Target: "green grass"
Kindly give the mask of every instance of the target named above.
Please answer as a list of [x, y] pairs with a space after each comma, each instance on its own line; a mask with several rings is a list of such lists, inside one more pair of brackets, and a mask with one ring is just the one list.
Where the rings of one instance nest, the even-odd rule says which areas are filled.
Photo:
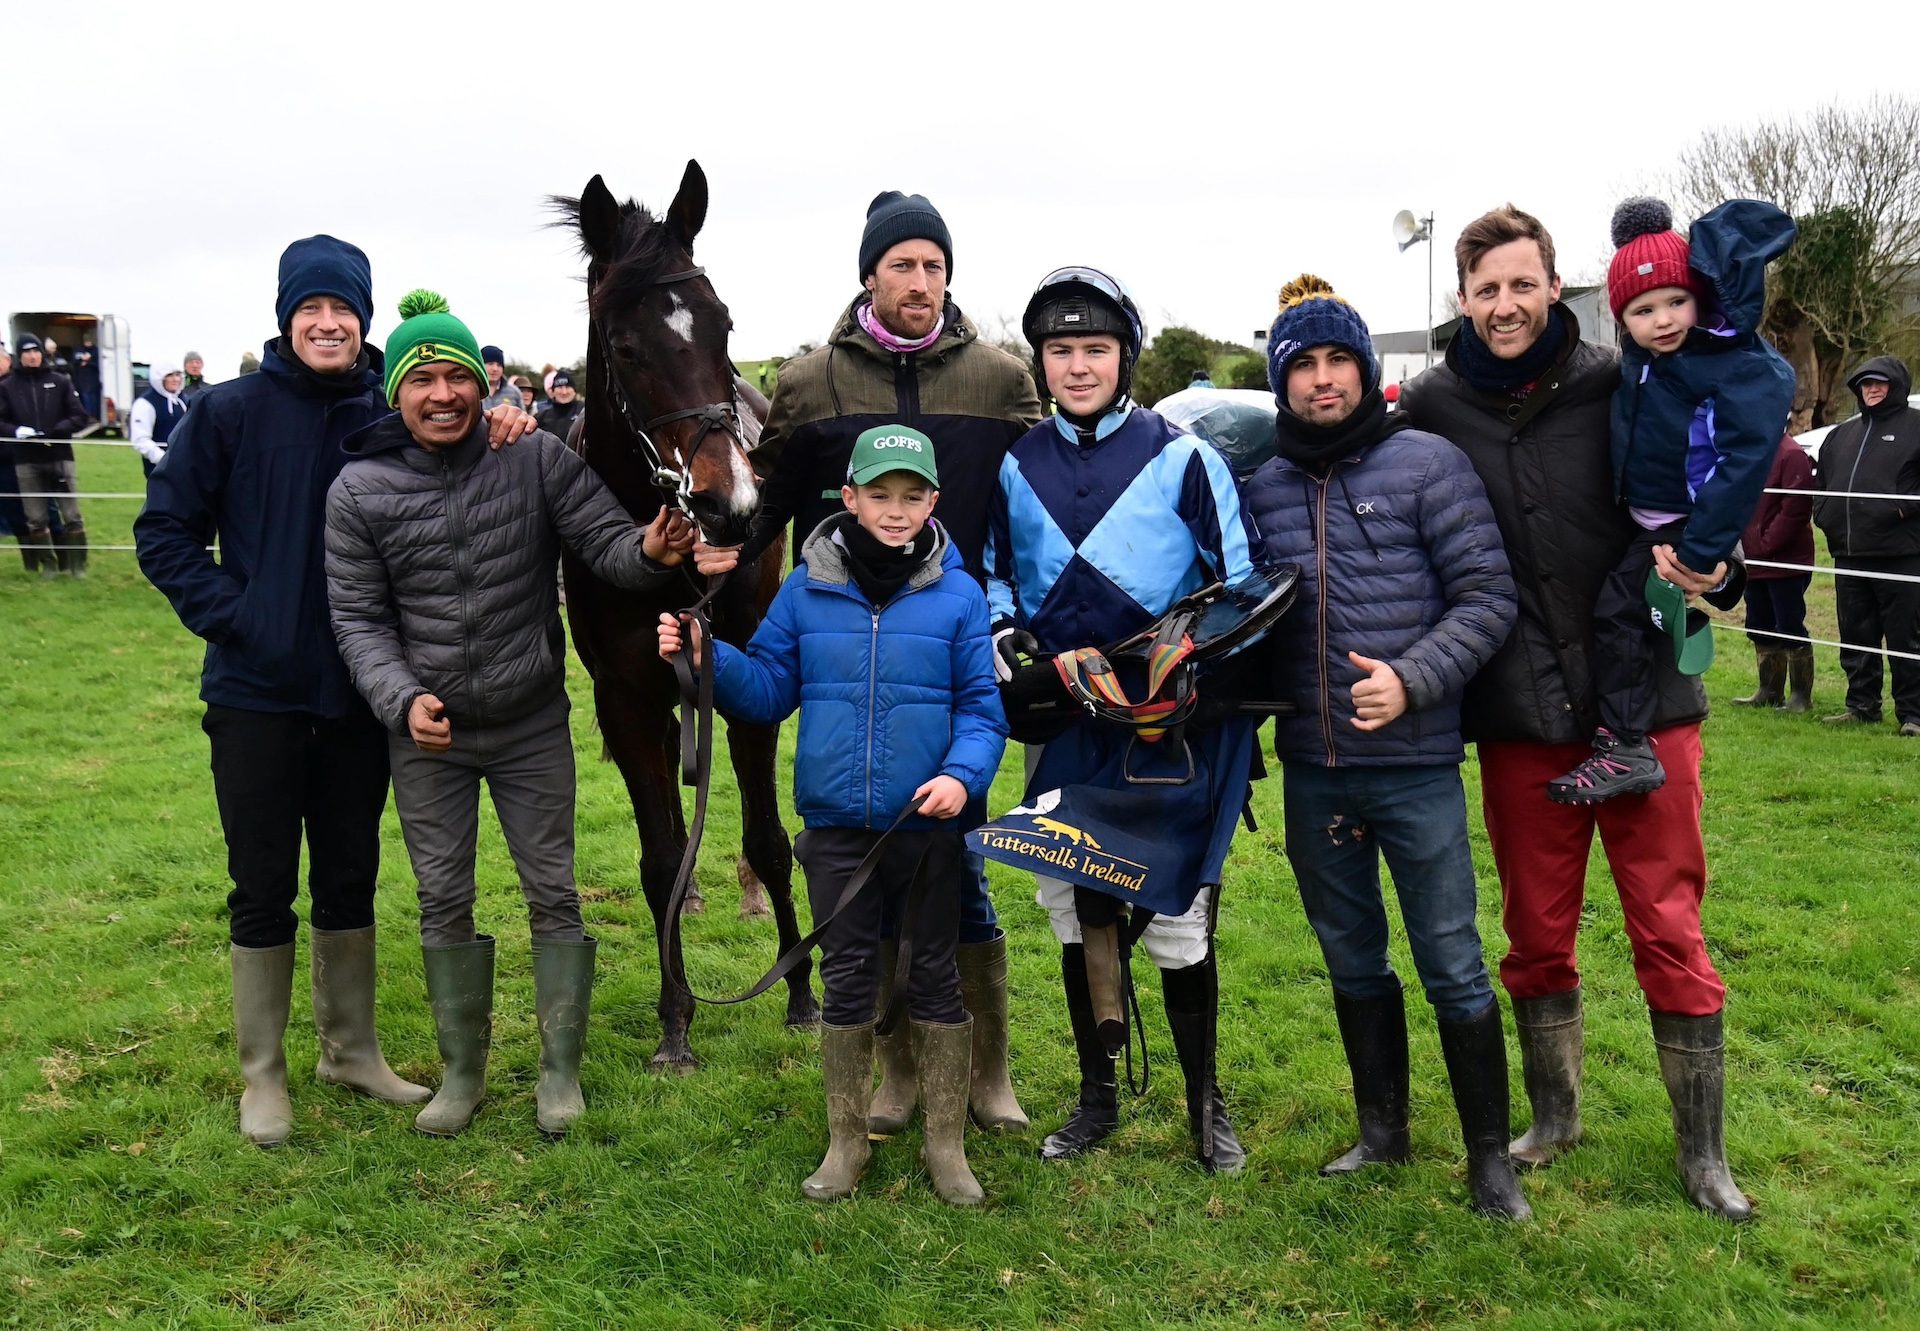
[[[1110, 1148], [1065, 1168], [1034, 1159], [1034, 1142], [969, 1138], [990, 1205], [958, 1215], [934, 1200], [915, 1161], [917, 1133], [881, 1146], [860, 1199], [826, 1208], [799, 1199], [825, 1139], [815, 1037], [783, 1028], [778, 1000], [700, 1013], [693, 1036], [706, 1068], [686, 1080], [650, 1075], [657, 979], [629, 812], [580, 707], [580, 875], [603, 966], [587, 1062], [588, 1114], [564, 1144], [543, 1143], [532, 1123], [536, 1052], [524, 918], [503, 845], [489, 820], [481, 844], [482, 927], [502, 938], [491, 1099], [468, 1134], [450, 1142], [416, 1137], [405, 1112], [315, 1085], [304, 993], [288, 1040], [297, 1128], [287, 1148], [263, 1153], [239, 1139], [225, 954], [224, 861], [195, 699], [199, 651], [125, 554], [98, 554], [91, 581], [32, 584], [7, 552], [0, 598], [0, 1326], [65, 1327], [1142, 1326], [1669, 1328], [1915, 1326], [1920, 1142], [1920, 982], [1916, 972], [1919, 743], [1727, 706], [1708, 725], [1709, 943], [1729, 982], [1729, 1156], [1760, 1215], [1738, 1230], [1692, 1210], [1674, 1178], [1666, 1107], [1613, 893], [1597, 859], [1582, 948], [1590, 1007], [1585, 1146], [1527, 1183], [1537, 1222], [1509, 1229], [1466, 1212], [1459, 1140], [1428, 1009], [1413, 1001], [1415, 1166], [1359, 1179], [1321, 1180], [1314, 1169], [1351, 1141], [1351, 1105], [1325, 977], [1281, 852], [1276, 782], [1259, 789], [1260, 832], [1238, 839], [1224, 909], [1222, 1075], [1253, 1164], [1240, 1179], [1209, 1179], [1190, 1164], [1179, 1081], [1154, 990], [1143, 993], [1158, 1073]], [[1060, 1123], [1075, 1080], [1050, 933], [1025, 881], [1007, 873], [995, 893], [1013, 942], [1015, 1081], [1040, 1133]], [[381, 900], [383, 1040], [398, 1070], [418, 1080], [437, 1075], [405, 856], [390, 814]], [[733, 917], [733, 802], [723, 787], [701, 877], [710, 913], [688, 924], [690, 969], [708, 991], [743, 983], [773, 956], [772, 925]], [[91, 447], [82, 456], [82, 489], [137, 489], [131, 453]], [[1717, 700], [1751, 688], [1751, 654], [1730, 635], [1708, 685]], [[134, 504], [88, 503], [95, 540], [124, 543]], [[1476, 834], [1489, 952], [1500, 940], [1492, 866]], [[1824, 648], [1816, 699], [1838, 703], [1838, 666]]]

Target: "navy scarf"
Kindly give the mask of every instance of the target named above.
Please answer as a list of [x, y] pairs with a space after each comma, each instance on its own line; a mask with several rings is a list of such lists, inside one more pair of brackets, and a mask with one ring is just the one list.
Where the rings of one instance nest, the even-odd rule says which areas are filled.
[[1564, 309], [1557, 302], [1550, 306], [1546, 328], [1538, 339], [1517, 358], [1505, 359], [1496, 356], [1478, 336], [1471, 319], [1462, 317], [1454, 342], [1457, 352], [1457, 369], [1473, 388], [1486, 393], [1514, 393], [1529, 386], [1557, 362], [1568, 341]]

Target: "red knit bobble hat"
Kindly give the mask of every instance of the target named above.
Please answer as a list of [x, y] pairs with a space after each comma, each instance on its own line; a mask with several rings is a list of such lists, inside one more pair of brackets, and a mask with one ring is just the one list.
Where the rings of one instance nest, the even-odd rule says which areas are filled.
[[1611, 224], [1611, 239], [1617, 250], [1609, 265], [1607, 286], [1610, 309], [1617, 322], [1628, 303], [1652, 289], [1677, 286], [1693, 293], [1697, 301], [1706, 298], [1703, 286], [1689, 265], [1690, 246], [1688, 240], [1673, 230], [1671, 210], [1663, 201], [1645, 196], [1626, 199], [1615, 208]]

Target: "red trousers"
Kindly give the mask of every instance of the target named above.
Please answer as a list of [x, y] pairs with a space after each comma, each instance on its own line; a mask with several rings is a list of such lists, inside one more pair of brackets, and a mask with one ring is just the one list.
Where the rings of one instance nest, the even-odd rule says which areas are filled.
[[1722, 1009], [1726, 989], [1705, 950], [1700, 914], [1707, 876], [1700, 820], [1702, 806], [1700, 726], [1696, 723], [1654, 731], [1650, 737], [1667, 775], [1666, 785], [1652, 795], [1619, 797], [1593, 806], [1559, 805], [1546, 798], [1546, 782], [1572, 768], [1591, 752], [1588, 744], [1479, 743], [1484, 815], [1501, 886], [1503, 923], [1510, 947], [1499, 968], [1502, 984], [1513, 998], [1533, 998], [1569, 991], [1581, 983], [1574, 953], [1592, 838], [1597, 827], [1621, 902], [1639, 983], [1653, 1011], [1700, 1017]]

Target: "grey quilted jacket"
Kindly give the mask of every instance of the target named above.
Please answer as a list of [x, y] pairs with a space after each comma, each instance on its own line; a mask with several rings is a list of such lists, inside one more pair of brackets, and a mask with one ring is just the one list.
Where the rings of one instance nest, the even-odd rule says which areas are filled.
[[423, 692], [438, 696], [455, 725], [495, 725], [524, 717], [551, 701], [564, 687], [565, 645], [558, 614], [556, 567], [562, 541], [606, 581], [631, 590], [650, 586], [673, 574], [643, 555], [643, 533], [595, 474], [555, 436], [539, 430], [498, 451], [488, 448], [484, 419], [464, 442], [437, 453], [416, 445], [397, 414], [348, 436], [344, 448], [354, 456], [328, 490], [325, 564], [333, 630], [355, 684], [387, 727], [405, 734], [408, 709]]

